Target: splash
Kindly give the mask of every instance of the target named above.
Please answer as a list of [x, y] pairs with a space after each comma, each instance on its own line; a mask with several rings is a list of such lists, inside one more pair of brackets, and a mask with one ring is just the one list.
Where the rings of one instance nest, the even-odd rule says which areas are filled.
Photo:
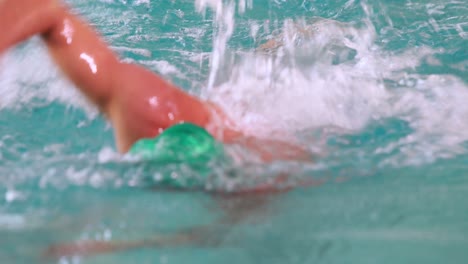
[[[209, 79], [204, 95], [221, 106], [247, 133], [262, 137], [283, 137], [300, 133], [313, 134], [316, 130], [333, 127], [333, 133], [340, 135], [357, 134], [371, 124], [378, 121], [393, 118], [407, 121], [414, 132], [406, 137], [373, 149], [369, 155], [398, 150], [398, 155], [382, 161], [382, 164], [407, 165], [463, 153], [465, 149], [459, 145], [467, 140], [468, 118], [468, 108], [465, 103], [468, 95], [467, 85], [456, 76], [444, 74], [429, 74], [417, 73], [423, 63], [441, 64], [436, 56], [445, 50], [426, 47], [409, 47], [401, 52], [387, 50], [377, 43], [378, 35], [372, 21], [373, 11], [369, 5], [361, 4], [365, 16], [359, 21], [348, 23], [315, 17], [310, 19], [286, 19], [270, 38], [256, 49], [247, 51], [234, 50], [228, 46], [229, 38], [233, 35], [235, 6], [243, 6], [242, 1], [196, 1], [198, 10], [209, 7], [215, 12], [217, 32], [215, 32]], [[257, 38], [258, 23], [251, 23], [252, 38]], [[319, 142], [303, 142], [312, 148]], [[235, 60], [230, 60], [228, 54], [235, 54]]]

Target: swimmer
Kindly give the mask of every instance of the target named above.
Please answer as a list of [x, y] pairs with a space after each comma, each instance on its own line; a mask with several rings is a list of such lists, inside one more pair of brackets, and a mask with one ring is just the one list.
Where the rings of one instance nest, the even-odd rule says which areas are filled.
[[[310, 160], [309, 153], [299, 146], [286, 142], [268, 139], [261, 139], [246, 134], [215, 104], [195, 97], [164, 80], [156, 74], [138, 65], [121, 62], [93, 28], [76, 15], [72, 14], [66, 6], [58, 0], [0, 0], [0, 23], [2, 30], [0, 37], [0, 55], [13, 46], [35, 35], [39, 35], [45, 43], [52, 57], [63, 72], [77, 87], [100, 111], [111, 123], [114, 129], [116, 144], [119, 152], [126, 153], [137, 143], [145, 139], [157, 137], [167, 129], [183, 123], [190, 123], [203, 128], [216, 139], [227, 144], [239, 144], [257, 153], [265, 162], [281, 159]], [[82, 243], [53, 245], [48, 252], [49, 256], [98, 254], [140, 247], [180, 245], [190, 243], [203, 243], [202, 239], [211, 239], [214, 232], [219, 238], [220, 232], [202, 227], [196, 227], [187, 231], [165, 237], [157, 237], [142, 241], [116, 243], [91, 241]], [[226, 216], [221, 224], [232, 225], [240, 222], [253, 212], [257, 212], [267, 202], [267, 197], [262, 195], [288, 191], [291, 186], [281, 188], [277, 186], [286, 181], [285, 177], [280, 177], [275, 182], [250, 189], [239, 190], [238, 193], [223, 194], [211, 193], [221, 201], [230, 195], [242, 197], [242, 201], [226, 209]], [[315, 182], [304, 182], [301, 186], [311, 186]], [[255, 199], [246, 199], [252, 195], [260, 195]]]
[[0, 37], [0, 55], [13, 46], [35, 35], [39, 35], [45, 43], [53, 59], [63, 72], [112, 124], [118, 151], [122, 153], [128, 152], [136, 142], [142, 139], [156, 137], [167, 128], [183, 123], [191, 123], [203, 128], [219, 141], [228, 144], [239, 144], [257, 153], [264, 162], [280, 159], [296, 159], [307, 160], [311, 158], [302, 147], [283, 141], [257, 138], [251, 135], [247, 135], [214, 103], [202, 100], [187, 93], [148, 70], [138, 65], [121, 62], [92, 27], [77, 16], [71, 13], [65, 4], [58, 0], [0, 0], [0, 23], [2, 30]]

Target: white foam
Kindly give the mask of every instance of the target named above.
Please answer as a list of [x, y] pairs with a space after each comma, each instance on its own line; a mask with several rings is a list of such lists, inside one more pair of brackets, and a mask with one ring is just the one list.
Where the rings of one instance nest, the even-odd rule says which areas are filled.
[[[206, 96], [220, 105], [247, 133], [269, 137], [330, 126], [347, 133], [357, 133], [372, 121], [393, 117], [408, 121], [414, 132], [409, 136], [381, 147], [376, 152], [399, 149], [401, 154], [385, 161], [394, 165], [420, 162], [448, 156], [465, 151], [459, 145], [468, 139], [468, 104], [468, 86], [456, 76], [418, 74], [415, 69], [424, 61], [441, 64], [433, 55], [444, 51], [421, 47], [417, 48], [409, 47], [403, 52], [384, 51], [375, 44], [376, 32], [369, 19], [347, 24], [325, 19], [286, 21], [276, 39], [278, 48], [270, 53], [249, 52], [240, 54], [234, 63], [221, 60], [228, 50], [226, 44], [235, 24], [233, 18], [233, 1], [225, 1], [228, 5], [224, 5], [219, 1], [197, 1], [199, 11], [203, 7], [209, 7], [225, 20], [216, 20], [221, 32], [215, 32], [214, 47], [208, 84], [204, 91]], [[363, 5], [365, 12], [370, 13], [367, 6]], [[253, 23], [253, 33], [258, 25]]]

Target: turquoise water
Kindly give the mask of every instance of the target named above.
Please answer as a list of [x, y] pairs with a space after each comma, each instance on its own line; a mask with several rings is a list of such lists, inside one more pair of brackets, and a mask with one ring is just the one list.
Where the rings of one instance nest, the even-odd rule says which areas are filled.
[[[247, 130], [266, 136], [293, 135], [314, 153], [314, 163], [277, 162], [267, 165], [245, 161], [233, 167], [216, 166], [206, 184], [206, 190], [271, 179], [284, 172], [290, 173], [292, 183], [315, 178], [321, 184], [274, 195], [224, 197], [203, 192], [187, 192], [165, 189], [153, 179], [158, 173], [171, 172], [180, 177], [191, 177], [182, 164], [168, 164], [151, 173], [142, 164], [116, 154], [111, 127], [73, 88], [52, 64], [39, 40], [34, 39], [7, 53], [0, 63], [0, 263], [373, 263], [465, 263], [468, 256], [468, 205], [467, 147], [468, 133], [468, 9], [463, 1], [277, 1], [257, 0], [245, 2], [245, 12], [225, 5], [216, 12], [202, 4], [218, 1], [140, 1], [95, 1], [69, 0], [75, 12], [84, 15], [102, 34], [122, 59], [144, 65], [188, 91], [218, 103]], [[90, 256], [42, 257], [51, 245], [81, 241], [133, 242], [190, 233], [199, 234], [194, 241], [172, 245], [151, 244], [117, 252]], [[272, 38], [284, 45], [277, 50], [266, 52], [256, 49]], [[309, 29], [313, 34], [301, 34], [301, 28]]]

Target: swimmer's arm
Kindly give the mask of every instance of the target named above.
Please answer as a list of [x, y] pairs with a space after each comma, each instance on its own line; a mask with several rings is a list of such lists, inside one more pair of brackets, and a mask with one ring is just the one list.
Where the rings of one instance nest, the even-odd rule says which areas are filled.
[[68, 9], [56, 0], [0, 0], [0, 25], [3, 25], [0, 37], [0, 54], [14, 45], [34, 35], [39, 34], [45, 42], [53, 58], [67, 76], [85, 95], [92, 102], [101, 110], [111, 122], [115, 130], [117, 144], [119, 151], [126, 152], [134, 142], [141, 138], [157, 136], [161, 130], [173, 124], [183, 121], [192, 122], [205, 128], [210, 118], [210, 106], [166, 82], [155, 74], [139, 66], [121, 63], [117, 57], [108, 47], [92, 27], [78, 17], [70, 13]]

